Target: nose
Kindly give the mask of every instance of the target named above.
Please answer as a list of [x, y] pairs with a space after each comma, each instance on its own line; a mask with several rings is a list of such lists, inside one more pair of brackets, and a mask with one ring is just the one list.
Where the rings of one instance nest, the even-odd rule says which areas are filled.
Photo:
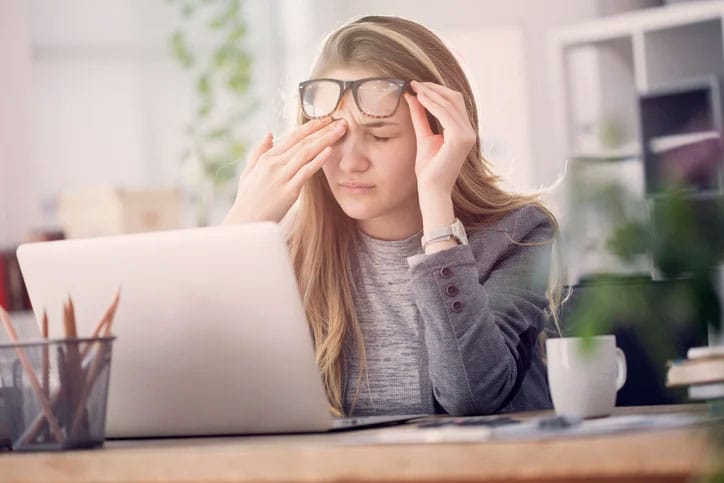
[[356, 109], [353, 99], [351, 99], [351, 92], [348, 92], [349, 97], [345, 96], [332, 117], [344, 119], [347, 123], [347, 131], [343, 138], [338, 141], [336, 147], [339, 153], [339, 166], [342, 171], [351, 172], [361, 172], [369, 169], [370, 163], [364, 139], [364, 134], [363, 130], [357, 121], [357, 116], [362, 115]]
[[365, 147], [364, 142], [359, 132], [359, 128], [349, 123], [346, 135], [338, 142], [339, 156], [339, 169], [343, 172], [356, 173], [365, 171], [370, 167], [370, 162]]

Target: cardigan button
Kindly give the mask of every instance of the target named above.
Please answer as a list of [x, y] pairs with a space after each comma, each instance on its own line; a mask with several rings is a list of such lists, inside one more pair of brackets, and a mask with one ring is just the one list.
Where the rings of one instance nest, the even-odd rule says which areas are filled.
[[462, 312], [464, 305], [461, 301], [454, 301], [451, 305], [451, 310], [456, 313], [458, 313]]
[[445, 292], [449, 297], [454, 297], [458, 295], [459, 291], [459, 290], [456, 286], [451, 284], [446, 287]]
[[453, 274], [452, 270], [448, 267], [446, 266], [441, 268], [439, 273], [442, 278], [447, 279], [451, 278]]

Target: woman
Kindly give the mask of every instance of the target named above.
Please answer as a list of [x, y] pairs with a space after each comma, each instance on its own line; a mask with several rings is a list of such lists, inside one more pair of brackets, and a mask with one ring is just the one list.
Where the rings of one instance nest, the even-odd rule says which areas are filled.
[[299, 204], [290, 226], [289, 244], [315, 346], [317, 359], [333, 412], [350, 415], [441, 413], [468, 415], [545, 408], [551, 405], [537, 338], [552, 326], [557, 300], [556, 263], [550, 270], [551, 247], [556, 234], [555, 219], [531, 197], [504, 192], [480, 152], [476, 107], [468, 81], [452, 54], [429, 29], [408, 20], [392, 17], [364, 17], [342, 26], [326, 38], [308, 81], [300, 83], [302, 126], [276, 144], [269, 133], [248, 160], [227, 223], [269, 220], [280, 222], [298, 198]]

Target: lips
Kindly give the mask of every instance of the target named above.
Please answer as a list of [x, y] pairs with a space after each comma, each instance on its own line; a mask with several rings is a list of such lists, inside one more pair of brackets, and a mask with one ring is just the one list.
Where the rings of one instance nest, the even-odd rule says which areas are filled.
[[354, 190], [369, 190], [375, 187], [374, 186], [374, 185], [364, 183], [354, 182], [342, 182], [338, 184], [343, 188]]

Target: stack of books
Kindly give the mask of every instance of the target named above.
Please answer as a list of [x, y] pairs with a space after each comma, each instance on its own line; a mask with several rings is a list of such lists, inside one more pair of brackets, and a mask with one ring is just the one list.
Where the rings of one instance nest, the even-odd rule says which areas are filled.
[[667, 387], [682, 386], [688, 386], [689, 399], [724, 399], [724, 345], [717, 346], [695, 347], [688, 350], [686, 359], [670, 361], [667, 373]]

